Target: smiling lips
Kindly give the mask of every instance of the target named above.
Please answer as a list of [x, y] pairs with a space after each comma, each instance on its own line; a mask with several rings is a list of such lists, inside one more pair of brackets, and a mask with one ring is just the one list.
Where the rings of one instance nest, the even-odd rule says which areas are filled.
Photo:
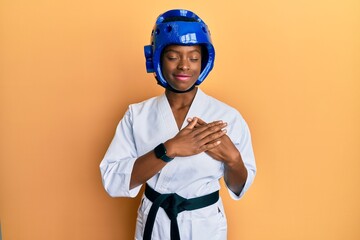
[[177, 80], [182, 81], [187, 81], [192, 77], [190, 75], [182, 74], [175, 74], [174, 76]]

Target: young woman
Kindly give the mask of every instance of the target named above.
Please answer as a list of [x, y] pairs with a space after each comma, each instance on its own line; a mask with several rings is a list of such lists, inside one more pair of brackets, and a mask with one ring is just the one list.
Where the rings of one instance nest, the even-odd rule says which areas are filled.
[[254, 180], [256, 169], [250, 134], [247, 124], [237, 110], [207, 95], [198, 88], [213, 68], [215, 53], [207, 25], [193, 12], [182, 9], [166, 11], [157, 18], [151, 37], [151, 45], [145, 46], [146, 67], [148, 72], [153, 72], [159, 85], [165, 88], [164, 94], [130, 106], [117, 128], [113, 140], [100, 165], [104, 187], [111, 196], [135, 198], [144, 184], [145, 190], [138, 213], [135, 236], [137, 240], [144, 239], [163, 240], [167, 239], [222, 240], [227, 239], [227, 224], [223, 206], [219, 193], [220, 186], [219, 179], [223, 177], [231, 197], [236, 200], [240, 199], [248, 189]]

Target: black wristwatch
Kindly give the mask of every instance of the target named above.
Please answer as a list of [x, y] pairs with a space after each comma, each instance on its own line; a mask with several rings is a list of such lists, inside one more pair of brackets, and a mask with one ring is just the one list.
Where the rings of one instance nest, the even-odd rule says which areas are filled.
[[154, 150], [156, 157], [164, 161], [165, 162], [169, 162], [173, 160], [175, 158], [171, 158], [166, 155], [167, 152], [166, 151], [165, 145], [162, 143], [160, 144], [156, 147], [155, 148]]

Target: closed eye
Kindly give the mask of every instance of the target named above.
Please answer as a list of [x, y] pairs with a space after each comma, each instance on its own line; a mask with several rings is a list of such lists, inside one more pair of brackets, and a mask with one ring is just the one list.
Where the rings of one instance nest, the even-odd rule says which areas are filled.
[[177, 60], [179, 58], [175, 56], [167, 56], [167, 59], [171, 61]]

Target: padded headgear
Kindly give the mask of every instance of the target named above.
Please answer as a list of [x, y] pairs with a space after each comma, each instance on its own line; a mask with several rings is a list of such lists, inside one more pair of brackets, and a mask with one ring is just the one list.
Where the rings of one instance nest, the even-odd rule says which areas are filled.
[[[187, 46], [194, 45], [202, 45], [202, 69], [198, 79], [195, 84], [196, 85], [201, 84], [212, 69], [214, 64], [215, 52], [211, 39], [210, 32], [206, 24], [194, 13], [188, 10], [178, 9], [170, 10], [158, 16], [151, 34], [151, 45], [144, 46], [144, 50], [146, 61], [146, 69], [149, 74], [153, 72], [159, 84], [165, 88], [171, 88], [163, 76], [161, 68], [161, 55], [165, 47], [169, 45], [183, 45]], [[175, 19], [173, 20], [167, 21], [167, 19]], [[189, 18], [191, 21], [184, 20]]]

